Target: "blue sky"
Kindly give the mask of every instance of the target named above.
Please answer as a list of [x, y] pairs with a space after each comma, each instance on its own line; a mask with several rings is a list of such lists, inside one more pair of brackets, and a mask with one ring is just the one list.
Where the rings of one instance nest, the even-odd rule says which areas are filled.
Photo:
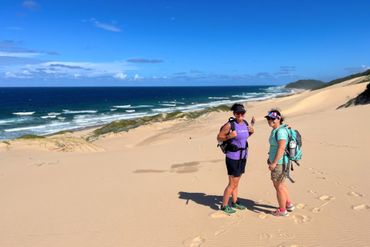
[[91, 1], [82, 1], [2, 0], [0, 10], [0, 86], [110, 86], [153, 85], [242, 85], [281, 84], [304, 78], [320, 79], [326, 81], [370, 68], [370, 1], [319, 1], [249, 0], [211, 1], [174, 0]]

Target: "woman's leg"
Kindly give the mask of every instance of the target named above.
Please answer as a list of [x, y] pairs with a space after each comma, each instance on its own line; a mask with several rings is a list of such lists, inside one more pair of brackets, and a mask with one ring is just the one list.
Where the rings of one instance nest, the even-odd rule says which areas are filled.
[[285, 183], [283, 183], [284, 190], [286, 201], [286, 205], [288, 201], [290, 203], [291, 203], [291, 199], [289, 195], [289, 193], [287, 187]]
[[228, 205], [229, 199], [233, 192], [236, 187], [237, 183], [235, 183], [235, 177], [234, 177], [230, 175], [229, 178], [229, 182], [227, 186], [224, 191], [223, 200], [222, 206], [224, 206]]
[[235, 187], [232, 193], [233, 204], [234, 203], [236, 203], [238, 199], [238, 186], [241, 176], [239, 177], [234, 177], [233, 180], [235, 184]]
[[286, 207], [287, 198], [285, 188], [284, 182], [273, 181], [274, 186], [276, 190], [276, 193], [279, 206], [280, 209], [285, 209]]

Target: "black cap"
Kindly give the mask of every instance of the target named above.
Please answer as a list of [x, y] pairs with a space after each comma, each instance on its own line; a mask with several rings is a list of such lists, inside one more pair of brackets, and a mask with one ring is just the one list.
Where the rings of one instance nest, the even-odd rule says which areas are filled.
[[237, 104], [234, 104], [231, 108], [232, 111], [235, 112], [239, 112], [244, 113], [246, 112], [246, 108], [245, 110], [244, 105], [236, 103]]

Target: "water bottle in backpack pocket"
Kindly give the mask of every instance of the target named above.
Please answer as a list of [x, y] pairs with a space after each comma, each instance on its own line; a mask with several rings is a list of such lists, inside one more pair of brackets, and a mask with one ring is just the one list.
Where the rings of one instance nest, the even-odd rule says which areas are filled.
[[[284, 127], [288, 134], [288, 144], [286, 149], [285, 152], [288, 158], [293, 161], [297, 161], [301, 160], [302, 156], [302, 148], [301, 150], [302, 144], [302, 139], [300, 134], [298, 130], [296, 130], [286, 127]], [[276, 133], [276, 141], [277, 139], [277, 131]]]

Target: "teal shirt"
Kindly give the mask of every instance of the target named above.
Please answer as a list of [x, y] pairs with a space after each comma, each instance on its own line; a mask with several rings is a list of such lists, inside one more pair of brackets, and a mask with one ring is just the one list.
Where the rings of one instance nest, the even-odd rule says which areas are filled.
[[[277, 140], [280, 140], [285, 139], [286, 141], [286, 147], [288, 144], [288, 137], [289, 139], [288, 131], [285, 127], [285, 125], [281, 125], [279, 128], [275, 129], [272, 130], [269, 139], [270, 148], [269, 149], [269, 161], [272, 163], [276, 155], [278, 148], [278, 144]], [[278, 162], [278, 164], [283, 164], [283, 163], [287, 164], [288, 162], [288, 158], [285, 154]], [[277, 135], [276, 137], [276, 133], [277, 131]]]

